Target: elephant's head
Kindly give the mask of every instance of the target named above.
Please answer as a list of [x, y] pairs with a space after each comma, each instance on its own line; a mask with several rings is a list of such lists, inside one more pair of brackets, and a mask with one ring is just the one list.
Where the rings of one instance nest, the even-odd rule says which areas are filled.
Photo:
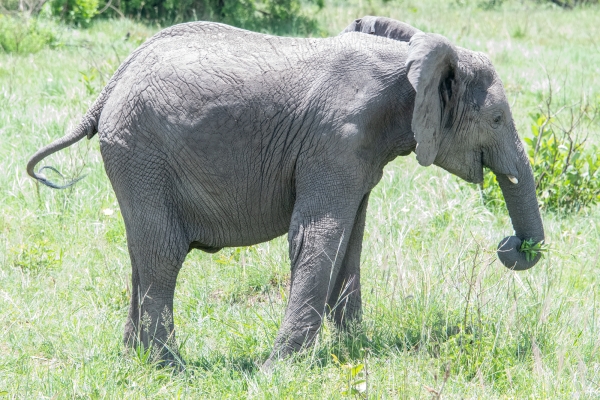
[[388, 38], [401, 41], [408, 42], [414, 34], [421, 32], [421, 31], [407, 24], [390, 18], [374, 16], [366, 16], [354, 21], [344, 29], [341, 33], [342, 34], [350, 32], [360, 32]]
[[497, 255], [506, 267], [521, 270], [530, 268], [538, 261], [539, 255], [529, 262], [520, 250], [522, 240], [529, 239], [538, 242], [544, 240], [544, 233], [535, 192], [534, 180], [530, 164], [517, 133], [501, 81], [488, 58], [482, 54], [455, 47], [442, 35], [417, 33], [410, 39], [406, 65], [407, 77], [415, 91], [412, 127], [417, 145], [415, 150], [419, 163], [424, 166], [435, 164], [470, 182], [478, 183], [483, 181], [483, 166], [490, 168], [495, 174], [503, 192], [516, 235], [509, 237], [500, 242]]

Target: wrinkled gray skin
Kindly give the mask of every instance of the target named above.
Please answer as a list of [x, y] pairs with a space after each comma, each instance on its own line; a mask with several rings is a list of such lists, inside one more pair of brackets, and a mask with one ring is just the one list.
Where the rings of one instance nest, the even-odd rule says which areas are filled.
[[360, 32], [406, 42], [409, 42], [412, 36], [418, 33], [421, 33], [421, 31], [403, 22], [386, 17], [372, 16], [366, 16], [354, 21], [343, 30], [341, 34], [352, 32]]
[[[157, 344], [166, 363], [176, 357], [172, 311], [176, 278], [187, 253], [194, 248], [213, 253], [224, 247], [253, 245], [288, 233], [291, 276], [289, 302], [268, 363], [311, 344], [327, 312], [341, 328], [361, 317], [360, 255], [369, 193], [381, 178], [384, 166], [395, 157], [415, 152], [421, 165], [435, 164], [470, 182], [482, 182], [484, 164], [497, 173], [517, 235], [499, 255], [509, 268], [524, 269], [532, 266], [518, 250], [522, 239], [542, 240], [544, 235], [535, 195], [531, 170], [516, 131], [500, 80], [486, 56], [456, 47], [440, 35], [416, 33], [409, 44], [355, 32], [328, 39], [300, 39], [268, 36], [214, 23], [197, 22], [174, 26], [162, 31], [136, 50], [121, 66], [74, 131], [37, 152], [28, 163], [28, 173], [43, 183], [53, 185], [33, 168], [45, 156], [98, 132], [105, 169], [117, 196], [125, 223], [132, 268], [132, 299], [125, 330], [125, 343]], [[518, 185], [508, 181], [507, 173], [519, 179]]]

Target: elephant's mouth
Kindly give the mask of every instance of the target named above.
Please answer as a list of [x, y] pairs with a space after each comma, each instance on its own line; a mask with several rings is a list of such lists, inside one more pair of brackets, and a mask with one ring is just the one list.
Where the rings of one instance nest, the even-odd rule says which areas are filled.
[[483, 163], [479, 162], [475, 168], [474, 179], [473, 177], [472, 183], [479, 184], [483, 183], [484, 171], [484, 167]]
[[473, 183], [481, 183], [483, 179], [483, 169], [487, 168], [497, 176], [502, 175], [506, 176], [512, 184], [517, 185], [519, 182], [519, 177], [520, 175], [518, 169], [515, 167], [512, 168], [504, 166], [499, 166], [493, 167], [495, 166], [489, 165], [492, 163], [486, 161], [485, 152], [481, 152], [480, 156], [481, 164], [481, 180]]
[[484, 172], [484, 165], [485, 167], [484, 159], [484, 155], [483, 151], [478, 153], [475, 153], [473, 165], [473, 168], [470, 169], [468, 177], [464, 178], [467, 182], [473, 183], [475, 184], [479, 184], [483, 182]]
[[437, 158], [434, 164], [470, 183], [478, 184], [483, 182], [484, 170], [483, 153], [474, 153], [470, 158], [468, 152], [463, 162], [455, 159], [448, 163], [445, 162], [448, 158], [441, 159], [441, 161]]
[[484, 172], [484, 167], [486, 166], [484, 158], [484, 152], [482, 151], [478, 153], [478, 156], [476, 160], [476, 166], [475, 171], [476, 171], [474, 183], [479, 184], [483, 182]]

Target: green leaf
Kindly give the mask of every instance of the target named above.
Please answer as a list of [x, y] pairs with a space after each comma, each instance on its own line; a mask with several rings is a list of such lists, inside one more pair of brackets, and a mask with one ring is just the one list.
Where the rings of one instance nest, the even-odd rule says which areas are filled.
[[351, 369], [351, 377], [353, 378], [364, 368], [364, 364], [359, 364], [352, 368]]

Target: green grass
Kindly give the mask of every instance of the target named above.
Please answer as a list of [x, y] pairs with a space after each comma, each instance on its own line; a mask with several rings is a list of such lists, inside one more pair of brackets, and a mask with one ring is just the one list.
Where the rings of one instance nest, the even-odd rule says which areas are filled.
[[[271, 375], [263, 374], [258, 367], [268, 355], [284, 311], [289, 275], [286, 237], [248, 248], [226, 249], [215, 255], [191, 252], [180, 274], [175, 299], [175, 322], [188, 370], [179, 374], [147, 364], [142, 355], [122, 353], [121, 338], [129, 298], [129, 263], [122, 219], [102, 165], [97, 139], [82, 142], [45, 160], [69, 175], [89, 174], [73, 188], [61, 192], [38, 186], [24, 171], [28, 156], [75, 125], [110, 75], [131, 50], [157, 30], [128, 21], [98, 21], [85, 31], [54, 26], [59, 44], [32, 54], [0, 53], [0, 267], [0, 398], [345, 398], [365, 378], [368, 398], [429, 398], [442, 388], [444, 398], [597, 398], [600, 394], [600, 322], [597, 316], [599, 301], [600, 207], [596, 206], [566, 217], [543, 214], [550, 250], [534, 269], [517, 273], [506, 270], [495, 256], [498, 241], [513, 232], [506, 212], [493, 213], [482, 205], [476, 188], [435, 167], [421, 168], [412, 155], [395, 160], [387, 168], [370, 201], [362, 261], [364, 324], [353, 334], [340, 334], [327, 323], [314, 347], [292, 362], [279, 363]], [[491, 10], [456, 2], [443, 6], [428, 2], [355, 0], [350, 2], [330, 1], [316, 17], [329, 34], [337, 34], [354, 18], [367, 14], [388, 15], [408, 22], [423, 30], [442, 33], [461, 46], [489, 53], [505, 84], [519, 131], [526, 132], [530, 125], [529, 114], [537, 111], [547, 92], [547, 71], [562, 104], [577, 102], [584, 94], [593, 100], [600, 88], [599, 8], [561, 10], [511, 2]], [[599, 126], [594, 124], [591, 140], [598, 144]]]

